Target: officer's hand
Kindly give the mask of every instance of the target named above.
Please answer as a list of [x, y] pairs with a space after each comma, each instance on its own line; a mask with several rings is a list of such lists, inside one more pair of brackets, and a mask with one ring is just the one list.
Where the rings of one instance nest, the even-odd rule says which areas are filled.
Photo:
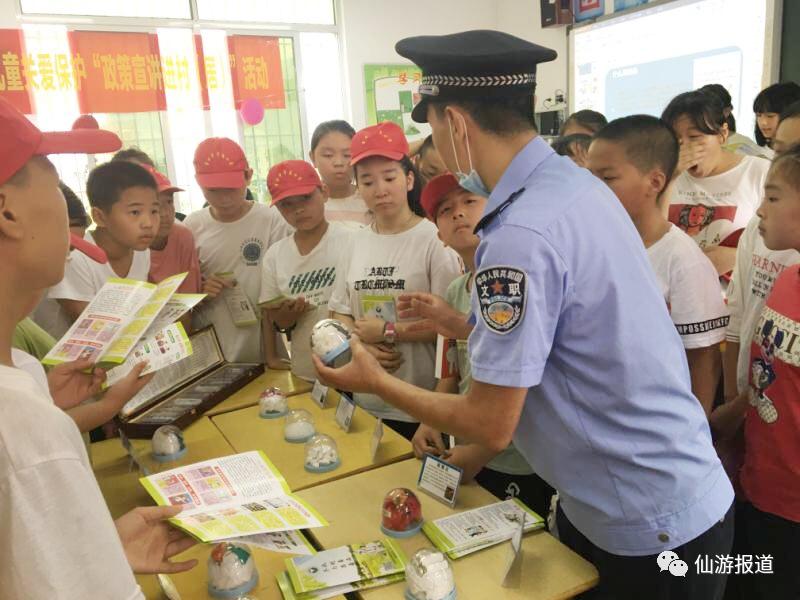
[[467, 339], [472, 330], [473, 326], [467, 322], [467, 316], [451, 307], [444, 299], [434, 294], [418, 292], [399, 296], [397, 304], [400, 319], [412, 319], [417, 318], [421, 320], [406, 324], [407, 331], [434, 331], [446, 338], [455, 339]]
[[437, 430], [421, 422], [412, 439], [412, 443], [414, 454], [418, 459], [422, 459], [425, 454], [431, 454], [435, 456], [441, 456], [447, 452], [443, 442], [441, 433]]
[[325, 366], [316, 354], [311, 355], [320, 382], [329, 387], [350, 392], [371, 393], [376, 392], [378, 379], [387, 374], [373, 355], [368, 352], [357, 336], [353, 335], [350, 340], [350, 346], [352, 358], [346, 365], [340, 368], [332, 368]]

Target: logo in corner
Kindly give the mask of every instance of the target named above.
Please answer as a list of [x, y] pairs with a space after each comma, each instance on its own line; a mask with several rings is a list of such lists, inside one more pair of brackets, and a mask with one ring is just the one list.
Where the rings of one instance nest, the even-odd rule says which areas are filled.
[[257, 238], [248, 238], [241, 244], [241, 256], [247, 266], [258, 266], [263, 253], [264, 247], [263, 241]]
[[475, 281], [481, 315], [484, 322], [490, 329], [500, 334], [506, 334], [514, 330], [524, 317], [527, 279], [524, 271], [511, 267], [499, 266], [480, 270], [476, 276]]

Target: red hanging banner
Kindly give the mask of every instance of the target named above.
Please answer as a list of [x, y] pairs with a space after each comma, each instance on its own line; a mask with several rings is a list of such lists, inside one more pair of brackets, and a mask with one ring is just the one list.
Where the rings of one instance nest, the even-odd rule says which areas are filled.
[[235, 107], [239, 109], [243, 101], [250, 99], [258, 99], [266, 109], [280, 109], [286, 107], [278, 37], [239, 35], [230, 35], [228, 39], [228, 45]]
[[79, 57], [83, 63], [84, 80], [77, 90], [81, 113], [115, 113], [160, 111], [166, 109], [163, 78], [157, 38], [156, 34], [140, 33], [71, 31], [69, 35], [71, 49], [74, 57]]
[[0, 29], [0, 95], [24, 114], [33, 114], [33, 106], [29, 92], [30, 88], [25, 70], [25, 65], [28, 60], [24, 50], [22, 30], [16, 29]]

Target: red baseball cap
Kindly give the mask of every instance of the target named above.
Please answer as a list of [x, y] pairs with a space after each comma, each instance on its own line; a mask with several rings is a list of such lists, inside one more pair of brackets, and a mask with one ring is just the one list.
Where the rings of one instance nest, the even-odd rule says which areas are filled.
[[272, 198], [271, 205], [275, 206], [279, 201], [292, 196], [305, 196], [323, 185], [315, 168], [307, 162], [302, 160], [288, 160], [277, 164], [270, 169], [267, 179], [268, 188]]
[[107, 255], [103, 249], [85, 239], [80, 237], [73, 233], [70, 233], [70, 244], [71, 248], [78, 250], [96, 262], [106, 264], [108, 261]]
[[357, 132], [351, 141], [351, 159], [350, 164], [354, 165], [362, 160], [372, 156], [380, 156], [394, 160], [399, 160], [408, 155], [409, 145], [402, 129], [395, 123], [386, 121], [373, 126], [366, 127]]
[[19, 111], [7, 101], [0, 97], [0, 130], [3, 134], [0, 138], [0, 184], [5, 183], [24, 166], [35, 155], [83, 153], [89, 154], [113, 152], [121, 148], [122, 143], [119, 137], [112, 132], [98, 129], [84, 129], [62, 132], [42, 132]]
[[194, 165], [198, 184], [205, 188], [242, 188], [246, 185], [245, 172], [249, 166], [243, 150], [236, 142], [228, 138], [209, 138], [199, 143], [194, 156]]
[[156, 182], [158, 187], [158, 193], [163, 193], [168, 192], [172, 193], [185, 191], [184, 189], [174, 186], [166, 176], [149, 165], [141, 165], [152, 175]]
[[447, 194], [453, 191], [461, 188], [455, 176], [451, 173], [444, 173], [431, 179], [423, 189], [421, 197], [421, 204], [426, 214], [430, 220], [435, 221], [438, 206]]
[[86, 129], [90, 129], [99, 130], [99, 124], [94, 116], [87, 114], [85, 114], [78, 117], [74, 122], [71, 128], [73, 130]]

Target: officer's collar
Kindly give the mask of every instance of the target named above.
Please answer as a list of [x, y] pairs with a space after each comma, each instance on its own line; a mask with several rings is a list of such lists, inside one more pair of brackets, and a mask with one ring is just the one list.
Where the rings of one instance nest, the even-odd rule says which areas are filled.
[[512, 194], [523, 188], [533, 171], [549, 156], [555, 152], [540, 136], [536, 136], [518, 152], [506, 169], [490, 195], [484, 213], [484, 217], [497, 211], [499, 207], [507, 201]]

